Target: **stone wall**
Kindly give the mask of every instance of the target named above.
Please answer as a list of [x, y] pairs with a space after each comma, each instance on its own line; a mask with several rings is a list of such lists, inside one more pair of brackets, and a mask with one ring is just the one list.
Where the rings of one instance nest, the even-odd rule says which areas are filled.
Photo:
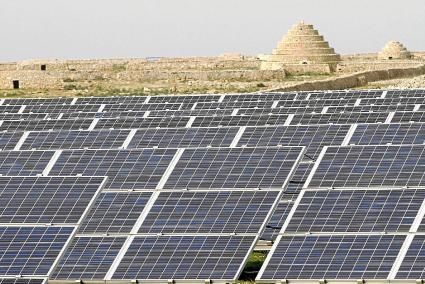
[[42, 71], [36, 71], [30, 70], [22, 71], [13, 71], [0, 71], [0, 89], [13, 89], [13, 81], [19, 81], [19, 88], [28, 89], [61, 89], [63, 86], [63, 81], [58, 74]]
[[286, 87], [269, 90], [270, 91], [303, 91], [326, 90], [340, 90], [364, 86], [371, 82], [400, 78], [417, 76], [425, 74], [425, 65], [419, 65], [419, 66], [408, 68], [398, 68], [378, 70], [359, 72], [354, 74], [323, 80], [309, 82], [305, 82]]

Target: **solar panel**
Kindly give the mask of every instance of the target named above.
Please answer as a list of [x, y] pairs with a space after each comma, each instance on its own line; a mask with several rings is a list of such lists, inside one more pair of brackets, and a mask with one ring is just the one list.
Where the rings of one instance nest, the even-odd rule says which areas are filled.
[[150, 98], [149, 103], [180, 103], [189, 104], [197, 102], [215, 102], [219, 100], [220, 99], [220, 95], [209, 94], [206, 94], [202, 95], [177, 95], [157, 96], [153, 96]]
[[27, 275], [48, 275], [50, 269], [74, 229], [73, 227], [41, 227], [19, 226], [6, 227], [2, 226], [0, 229], [0, 275], [6, 276]]
[[30, 132], [22, 145], [21, 145], [20, 150], [25, 150], [38, 149], [45, 150], [68, 149], [81, 149], [85, 148], [102, 149], [117, 149], [123, 146], [123, 144], [130, 132], [130, 130], [98, 130], [94, 131], [62, 131]]
[[78, 279], [83, 279], [87, 280], [94, 279], [103, 279], [108, 271], [113, 262], [124, 243], [127, 237], [74, 237], [70, 244], [61, 258], [58, 264], [54, 270], [50, 278], [55, 280]]
[[176, 148], [199, 147], [226, 147], [230, 146], [238, 131], [238, 128], [169, 128], [165, 129], [139, 129], [134, 136], [127, 148], [150, 148], [154, 147], [163, 148]]
[[2, 104], [4, 105], [0, 105], [0, 113], [17, 113], [21, 110], [21, 106], [17, 105], [6, 105]]
[[58, 105], [54, 104], [56, 105], [29, 105], [25, 107], [24, 113], [51, 113], [49, 114], [56, 113], [54, 114], [60, 113], [75, 112], [79, 111], [84, 112], [94, 112], [98, 111], [101, 106], [102, 105]]
[[405, 239], [404, 235], [336, 235], [332, 236], [322, 235], [317, 236], [311, 235], [306, 236], [283, 236], [278, 238], [278, 243], [263, 271], [257, 278], [263, 281], [268, 280], [289, 279], [386, 279]]
[[424, 271], [425, 263], [425, 235], [415, 235], [405, 256], [403, 260], [396, 276], [396, 279], [423, 279], [425, 275], [425, 269]]
[[0, 120], [36, 120], [43, 119], [47, 118], [48, 114], [46, 113], [0, 113]]
[[419, 112], [396, 112], [393, 117], [391, 121], [391, 123], [402, 123], [421, 122], [425, 122], [425, 112], [421, 111]]
[[144, 103], [146, 100], [147, 96], [104, 96], [102, 97], [79, 97], [75, 103], [79, 105], [88, 104], [120, 104], [118, 103], [135, 104]]
[[72, 102], [73, 98], [12, 98], [6, 98], [3, 104], [4, 105], [45, 105], [43, 106], [56, 105], [69, 104]]
[[109, 119], [100, 119], [96, 125], [94, 129], [117, 129], [146, 128], [157, 128], [155, 127], [165, 128], [170, 127], [168, 128], [179, 127], [185, 127], [189, 120], [189, 117], [165, 117], [163, 118], [127, 118], [113, 119], [115, 118]]
[[315, 172], [309, 185], [311, 187], [348, 187], [399, 186], [420, 186], [424, 185], [425, 171], [425, 146], [420, 145], [404, 146], [384, 146], [363, 146], [341, 147], [329, 147]]
[[167, 117], [176, 116], [174, 117], [181, 116], [230, 116], [234, 110], [230, 109], [191, 109], [191, 110], [163, 111], [150, 111], [149, 116], [150, 117]]
[[42, 174], [54, 154], [54, 151], [0, 151], [0, 175], [18, 176], [27, 176], [38, 175]]
[[160, 110], [178, 110], [181, 108], [182, 104], [178, 103], [156, 104], [135, 104], [129, 103], [131, 104], [109, 104], [104, 107], [104, 111], [106, 112], [127, 111], [141, 111]]
[[286, 121], [288, 117], [287, 115], [263, 115], [261, 116], [233, 116], [211, 117], [196, 117], [193, 123], [192, 122], [192, 127], [212, 127], [235, 126], [253, 126], [276, 125], [283, 125]]
[[375, 113], [361, 112], [359, 113], [341, 113], [319, 114], [312, 114], [308, 113], [295, 115], [291, 122], [291, 125], [295, 125], [322, 124], [344, 124], [367, 123], [385, 123], [389, 113]]
[[88, 213], [85, 219], [79, 228], [79, 233], [130, 233], [137, 220], [144, 209], [152, 194], [148, 192], [105, 192], [100, 195]]
[[[290, 194], [298, 194], [302, 189], [307, 180], [307, 179], [313, 168], [314, 164], [315, 163], [302, 161], [298, 164], [291, 177], [285, 190], [285, 193]], [[302, 157], [305, 158], [305, 155]]]
[[56, 175], [67, 176], [71, 175], [104, 176], [109, 176], [105, 188], [111, 189], [155, 189], [176, 152], [174, 149], [135, 149], [131, 150], [77, 150], [63, 151], [50, 172], [50, 175]]
[[293, 114], [314, 113], [320, 113], [323, 111], [323, 107], [319, 106], [320, 107], [290, 107], [268, 108], [257, 108], [259, 109], [252, 108], [238, 109], [237, 115], [245, 115], [249, 116], [256, 115], [256, 116], [261, 115], [276, 115]]
[[0, 133], [0, 151], [7, 150], [13, 150], [20, 139], [22, 135], [22, 133], [16, 133], [10, 132], [12, 133]]
[[318, 99], [316, 100], [304, 100], [292, 101], [290, 100], [286, 101], [282, 100], [278, 103], [276, 107], [284, 107], [282, 108], [291, 107], [307, 107], [307, 106], [311, 107], [338, 106], [352, 106], [356, 103], [356, 99], [346, 99], [348, 100], [343, 99], [331, 100], [333, 99], [327, 100], [329, 99]]
[[253, 127], [247, 127], [239, 140], [238, 145], [239, 147], [244, 146], [283, 146], [306, 146], [306, 155], [309, 160], [317, 158], [323, 146], [336, 145], [341, 145], [348, 132], [350, 125], [309, 125], [305, 126], [287, 126]]
[[273, 208], [276, 198], [280, 195], [278, 191], [204, 191], [200, 192], [161, 192], [146, 217], [139, 230], [140, 234], [218, 234], [245, 233], [258, 234], [262, 227], [271, 208]]
[[423, 89], [408, 89], [404, 90], [388, 90], [387, 93], [386, 98], [394, 98], [410, 96], [414, 97], [418, 96], [422, 96], [425, 95], [425, 90]]
[[423, 144], [425, 141], [425, 124], [413, 123], [415, 124], [400, 124], [393, 123], [389, 124], [361, 124], [357, 126], [353, 134], [349, 143], [357, 145], [369, 145], [402, 144]]
[[0, 278], [0, 284], [43, 284], [48, 282], [44, 279], [25, 278]]
[[245, 108], [271, 108], [273, 104], [273, 101], [237, 101], [239, 102], [225, 101], [227, 102], [223, 102], [217, 103], [219, 102], [198, 103], [196, 104], [195, 109], [224, 109]]
[[93, 121], [92, 119], [71, 120], [59, 119], [54, 119], [50, 120], [28, 120], [22, 121], [18, 120], [14, 121], [4, 121], [0, 126], [0, 131], [14, 132], [21, 131], [37, 131], [60, 130], [80, 130], [89, 128]]
[[298, 161], [303, 149], [302, 147], [261, 147], [256, 148], [212, 148], [186, 149], [180, 158], [164, 186], [164, 189], [181, 189], [244, 188], [266, 188], [275, 187], [282, 188], [292, 171], [292, 169]]
[[409, 112], [414, 111], [416, 105], [412, 104], [404, 104], [402, 105], [373, 105], [351, 106], [347, 106], [337, 107], [331, 106], [327, 109], [326, 113], [330, 113], [351, 112], [388, 112], [403, 111], [407, 111]]
[[421, 104], [425, 103], [425, 96], [416, 97], [408, 96], [406, 97], [396, 97], [390, 98], [392, 97], [386, 98], [369, 98], [361, 99], [360, 105], [387, 105], [408, 104]]
[[379, 98], [382, 94], [382, 90], [368, 91], [362, 91], [364, 90], [359, 91], [355, 90], [357, 91], [346, 91], [348, 92], [343, 91], [321, 92], [310, 93], [310, 95], [309, 99], [313, 100], [316, 99], [338, 99], [365, 98]]
[[[143, 118], [147, 112], [143, 111], [116, 111], [118, 112], [112, 111], [114, 112], [79, 112], [63, 113], [61, 116], [62, 119], [84, 119], [105, 118]], [[160, 111], [161, 113], [164, 111]]]
[[252, 236], [140, 236], [136, 236], [131, 244], [113, 276], [113, 279], [140, 279], [157, 280], [162, 279], [166, 280], [171, 279], [196, 279], [200, 280], [211, 279], [216, 279], [237, 280], [245, 258], [251, 250], [251, 248], [256, 238]]
[[38, 223], [49, 224], [51, 223], [74, 224], [78, 223], [90, 202], [94, 197], [104, 182], [106, 178], [102, 177], [0, 177], [0, 223], [29, 223], [34, 224]]
[[230, 101], [235, 102], [240, 101], [238, 102], [247, 101], [265, 101], [286, 100], [291, 100], [295, 99], [296, 95], [296, 93], [286, 93], [288, 92], [282, 93], [274, 92], [272, 93], [266, 93], [256, 94], [258, 93], [250, 94], [226, 94], [224, 97], [223, 101], [225, 102]]
[[425, 198], [425, 191], [421, 189], [412, 189], [410, 189], [379, 190], [355, 189], [357, 190], [329, 190], [305, 191], [300, 202], [295, 211], [285, 232], [292, 233], [338, 233], [347, 232], [352, 233], [363, 232], [408, 232]]

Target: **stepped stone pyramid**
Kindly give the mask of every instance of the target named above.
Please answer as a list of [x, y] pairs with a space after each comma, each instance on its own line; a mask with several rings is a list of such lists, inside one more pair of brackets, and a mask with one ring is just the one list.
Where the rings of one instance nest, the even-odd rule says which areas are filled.
[[266, 70], [273, 70], [284, 69], [291, 72], [291, 70], [298, 71], [327, 71], [331, 72], [335, 70], [336, 66], [341, 60], [340, 55], [335, 53], [334, 49], [329, 46], [329, 43], [324, 40], [324, 38], [312, 25], [301, 22], [291, 28], [273, 51], [271, 55], [268, 55], [262, 63], [261, 69]]
[[403, 44], [397, 41], [390, 41], [378, 54], [378, 59], [384, 60], [399, 59], [407, 59], [411, 58], [411, 54], [406, 48]]

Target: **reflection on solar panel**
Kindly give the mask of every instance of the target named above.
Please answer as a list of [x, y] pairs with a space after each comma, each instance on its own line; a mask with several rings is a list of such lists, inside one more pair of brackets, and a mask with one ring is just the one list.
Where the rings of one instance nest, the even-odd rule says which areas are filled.
[[105, 176], [109, 176], [105, 188], [113, 189], [155, 189], [176, 152], [174, 149], [135, 149], [133, 150], [79, 150], [63, 151], [50, 172], [51, 175], [67, 176], [72, 175]]
[[226, 147], [230, 146], [238, 131], [238, 128], [170, 128], [166, 129], [142, 129], [138, 130], [129, 144], [127, 148], [150, 148], [154, 147], [163, 148], [203, 147], [211, 146], [216, 147]]
[[0, 177], [0, 223], [41, 223], [45, 224], [54, 223], [74, 223], [78, 223], [83, 214], [93, 197], [104, 182], [105, 178], [101, 177]]
[[[261, 234], [261, 239], [273, 241], [271, 240], [275, 240], [283, 225], [287, 218], [289, 213], [291, 210], [293, 205], [293, 201], [289, 200], [282, 199], [278, 204], [265, 228], [265, 229], [262, 235]], [[284, 198], [288, 198], [285, 194]]]
[[310, 159], [316, 159], [320, 152], [323, 146], [337, 145], [341, 145], [351, 125], [310, 125], [308, 126], [290, 126], [262, 127], [247, 127], [244, 132], [239, 141], [238, 146], [290, 146], [306, 146], [306, 154]]
[[80, 226], [79, 233], [130, 233], [133, 227], [146, 205], [152, 193], [142, 192], [125, 192], [121, 193], [113, 192], [107, 192], [100, 195], [93, 206], [88, 213], [84, 221]]
[[0, 151], [0, 174], [4, 175], [15, 176], [13, 175], [28, 176], [42, 174], [54, 154], [54, 151]]
[[279, 195], [279, 191], [219, 191], [215, 192], [207, 191], [205, 192], [162, 192], [156, 200], [139, 230], [139, 233], [153, 233], [174, 234], [195, 233], [193, 234], [244, 233], [258, 234], [270, 210], [273, 206], [276, 199]]
[[72, 241], [52, 274], [51, 279], [103, 279], [125, 241], [126, 237], [74, 237]]
[[68, 149], [81, 149], [85, 148], [102, 149], [122, 148], [124, 142], [130, 133], [130, 130], [101, 130], [97, 131], [82, 131], [38, 132], [30, 132], [19, 150], [25, 150], [38, 149], [45, 150]]
[[248, 236], [151, 236], [141, 237], [136, 236], [131, 244], [113, 276], [113, 279], [143, 279], [196, 279], [200, 280], [211, 279], [221, 279], [236, 280], [245, 258], [250, 251], [256, 237]]
[[308, 191], [305, 192], [285, 232], [309, 233], [338, 232], [408, 232], [425, 198], [425, 190], [419, 189], [369, 190], [358, 189], [354, 190], [330, 190]]
[[355, 131], [350, 141], [350, 144], [362, 145], [397, 144], [423, 144], [425, 141], [425, 124], [397, 124], [361, 124], [357, 126]]
[[342, 235], [327, 236], [323, 235], [317, 236], [310, 235], [308, 236], [285, 236], [277, 238], [278, 244], [264, 271], [258, 278], [263, 280], [274, 279], [386, 279], [396, 258], [406, 236], [398, 235]]
[[397, 279], [423, 279], [425, 275], [425, 235], [415, 235], [412, 242], [400, 267], [396, 276]]
[[337, 147], [329, 147], [315, 172], [309, 185], [311, 187], [362, 187], [385, 186], [420, 186], [424, 185], [425, 171], [425, 146], [420, 145], [406, 146], [369, 146]]
[[226, 188], [266, 188], [275, 187], [282, 188], [291, 173], [292, 169], [298, 161], [303, 149], [302, 147], [270, 147], [266, 148], [212, 148], [186, 149], [183, 153], [163, 188], [168, 189], [193, 189]]
[[74, 229], [73, 227], [43, 227], [15, 226], [13, 227], [0, 227], [0, 275], [8, 276], [25, 275], [47, 275], [57, 257]]

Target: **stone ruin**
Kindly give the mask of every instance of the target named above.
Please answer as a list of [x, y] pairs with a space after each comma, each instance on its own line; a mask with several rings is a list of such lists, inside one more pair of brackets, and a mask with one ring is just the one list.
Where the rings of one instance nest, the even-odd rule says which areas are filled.
[[412, 57], [411, 54], [406, 48], [403, 44], [397, 41], [390, 41], [378, 54], [378, 59], [383, 60], [404, 59], [409, 59]]
[[284, 69], [289, 73], [323, 72], [329, 73], [335, 71], [337, 65], [341, 60], [340, 55], [335, 53], [334, 49], [330, 47], [328, 42], [325, 41], [323, 36], [311, 25], [301, 22], [290, 29], [287, 34], [278, 44], [271, 54], [265, 57], [261, 65], [261, 69], [266, 70], [273, 70]]

